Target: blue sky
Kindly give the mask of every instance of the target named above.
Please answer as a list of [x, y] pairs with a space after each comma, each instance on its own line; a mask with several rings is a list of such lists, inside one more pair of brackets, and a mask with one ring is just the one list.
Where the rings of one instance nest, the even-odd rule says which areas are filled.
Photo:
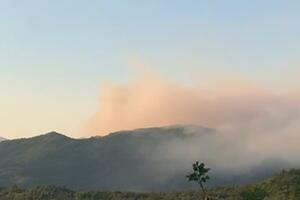
[[297, 68], [300, 50], [299, 1], [236, 1], [175, 1], [159, 0], [147, 1], [108, 1], [50, 0], [46, 1], [30, 0], [25, 1], [11, 0], [0, 2], [0, 87], [1, 91], [0, 118], [5, 125], [0, 125], [0, 135], [8, 137], [28, 136], [53, 129], [69, 132], [77, 132], [82, 124], [94, 111], [101, 93], [100, 88], [102, 80], [111, 80], [118, 83], [123, 83], [131, 79], [135, 72], [131, 59], [137, 59], [152, 66], [154, 70], [177, 82], [187, 83], [195, 73], [235, 73], [244, 75], [257, 82], [276, 87], [289, 79], [289, 75], [281, 72], [292, 72]]

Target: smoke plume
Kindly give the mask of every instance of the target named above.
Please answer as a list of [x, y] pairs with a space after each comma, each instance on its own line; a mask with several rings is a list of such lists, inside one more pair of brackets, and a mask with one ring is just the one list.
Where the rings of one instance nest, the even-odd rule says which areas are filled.
[[265, 89], [242, 79], [233, 78], [219, 82], [219, 84], [208, 84], [200, 82], [197, 86], [191, 87], [182, 85], [168, 81], [160, 77], [151, 75], [141, 75], [131, 81], [126, 85], [107, 84], [102, 87], [99, 108], [88, 124], [87, 132], [100, 135], [105, 135], [113, 131], [134, 129], [143, 127], [162, 126], [176, 124], [197, 124], [232, 133], [245, 133], [254, 132], [257, 134], [266, 134], [270, 132], [290, 132], [296, 129], [300, 118], [300, 104], [296, 96], [279, 94], [281, 93]]
[[[215, 169], [215, 174], [230, 170], [230, 174], [236, 173], [240, 175], [247, 172], [251, 175], [251, 170], [260, 169], [266, 176], [267, 172], [272, 173], [283, 168], [300, 167], [300, 160], [298, 154], [300, 150], [300, 103], [298, 95], [264, 88], [244, 79], [234, 78], [220, 81], [216, 84], [200, 82], [195, 86], [184, 86], [164, 79], [158, 76], [149, 76], [142, 75], [124, 85], [107, 84], [103, 87], [98, 110], [92, 118], [88, 126], [88, 132], [100, 135], [105, 135], [113, 131], [134, 129], [138, 128], [164, 126], [178, 124], [194, 124], [215, 129], [217, 134], [204, 134], [200, 132], [190, 139], [174, 138], [169, 140], [158, 148], [141, 150], [150, 161], [149, 166], [156, 172], [151, 175], [157, 174], [167, 180], [177, 174], [184, 174], [191, 162], [199, 159]], [[185, 126], [186, 132], [190, 132], [187, 128], [192, 126]]]

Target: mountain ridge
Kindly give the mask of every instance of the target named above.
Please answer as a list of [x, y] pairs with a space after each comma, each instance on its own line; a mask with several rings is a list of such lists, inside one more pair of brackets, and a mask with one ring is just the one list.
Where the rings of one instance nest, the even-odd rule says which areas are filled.
[[[258, 176], [253, 176], [253, 172], [235, 172], [232, 176], [229, 171], [224, 170], [214, 161], [208, 160], [213, 156], [219, 155], [226, 158], [223, 154], [223, 147], [232, 146], [232, 144], [218, 141], [215, 139], [223, 136], [215, 130], [201, 127], [174, 126], [170, 127], [156, 127], [117, 132], [101, 137], [95, 137], [79, 139], [70, 138], [57, 132], [51, 132], [31, 138], [11, 140], [0, 143], [0, 186], [18, 185], [22, 186], [49, 185], [67, 186], [76, 189], [96, 189], [146, 191], [167, 190], [174, 190], [195, 187], [185, 181], [184, 177], [190, 169], [190, 164], [197, 159], [203, 159], [208, 165], [214, 169], [213, 173], [214, 181], [211, 182], [211, 186], [219, 185], [244, 184], [262, 179], [272, 175], [276, 171], [285, 167], [285, 163], [280, 164], [272, 170], [262, 168]], [[204, 155], [209, 149], [215, 152]], [[239, 178], [241, 174], [245, 178]], [[228, 155], [235, 158], [235, 155]]]

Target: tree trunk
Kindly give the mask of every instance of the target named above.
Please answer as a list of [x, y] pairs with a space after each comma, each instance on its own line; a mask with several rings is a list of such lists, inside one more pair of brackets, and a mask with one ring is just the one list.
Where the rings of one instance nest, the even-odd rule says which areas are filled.
[[203, 193], [203, 200], [207, 200], [207, 195], [202, 183], [200, 183], [200, 186]]

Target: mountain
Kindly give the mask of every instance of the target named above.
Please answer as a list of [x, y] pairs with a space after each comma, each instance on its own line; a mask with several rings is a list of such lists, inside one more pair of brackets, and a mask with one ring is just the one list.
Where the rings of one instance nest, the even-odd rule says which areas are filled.
[[3, 141], [7, 140], [6, 139], [2, 137], [0, 137], [0, 142]]
[[[99, 200], [105, 199], [120, 200], [130, 200], [134, 199], [145, 200], [152, 200], [156, 199], [165, 200], [177, 200], [175, 199], [196, 200], [201, 199], [202, 193], [198, 190], [179, 191], [175, 192], [161, 193], [163, 192], [155, 193], [112, 192], [108, 191], [76, 191], [60, 187], [50, 186], [38, 186], [27, 189], [22, 189], [15, 186], [11, 188], [0, 188], [0, 200], [12, 200], [17, 199], [21, 200], [30, 199], [57, 200], [84, 200], [88, 199]], [[228, 187], [216, 188], [208, 190], [208, 194], [212, 199], [235, 200], [284, 200], [300, 200], [300, 170], [291, 170], [289, 171], [283, 171], [275, 176], [264, 181], [257, 183], [240, 187]]]
[[[194, 187], [194, 184], [186, 182], [185, 176], [190, 170], [193, 161], [200, 159], [206, 162], [212, 169], [210, 186], [240, 184], [250, 183], [270, 176], [277, 171], [287, 166], [287, 162], [274, 160], [263, 166], [254, 166], [250, 169], [227, 169], [238, 164], [239, 156], [244, 157], [241, 148], [226, 140], [216, 130], [199, 126], [180, 126], [158, 127], [116, 132], [103, 137], [95, 137], [84, 139], [74, 139], [58, 133], [53, 132], [27, 139], [8, 140], [0, 143], [0, 186], [18, 185], [22, 186], [49, 185], [65, 186], [75, 189], [131, 190], [138, 191], [174, 190]], [[227, 160], [235, 160], [234, 165]]]

